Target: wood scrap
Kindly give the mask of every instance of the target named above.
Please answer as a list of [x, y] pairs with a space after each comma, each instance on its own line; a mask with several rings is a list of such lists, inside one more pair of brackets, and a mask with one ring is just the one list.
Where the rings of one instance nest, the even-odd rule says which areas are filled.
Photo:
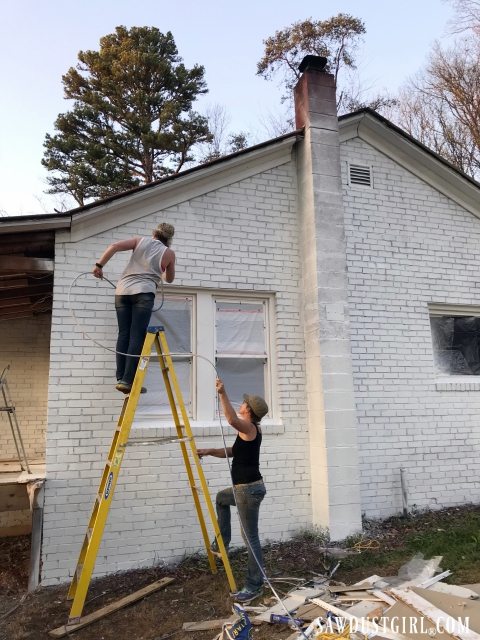
[[224, 623], [234, 622], [239, 616], [232, 615], [231, 617], [225, 618], [210, 620], [195, 622], [186, 622], [182, 624], [182, 629], [186, 631], [206, 631], [215, 629], [219, 628], [220, 629], [222, 628]]
[[421, 595], [412, 589], [403, 589], [393, 588], [389, 591], [395, 598], [413, 608], [424, 617], [434, 623], [435, 625], [445, 627], [448, 620], [448, 631], [450, 635], [459, 640], [480, 640], [480, 634], [472, 630], [466, 628], [458, 622], [457, 618], [464, 615], [462, 611], [458, 610], [454, 612], [439, 608], [423, 597], [423, 594], [439, 595], [443, 595], [445, 603], [448, 604], [448, 598], [453, 598], [453, 596], [447, 596], [426, 590], [417, 590], [423, 592]]
[[328, 586], [327, 589], [330, 593], [355, 592], [353, 591], [365, 591], [374, 587], [374, 584], [365, 584], [365, 581], [363, 581], [362, 584], [342, 586], [334, 585], [336, 586]]
[[452, 636], [444, 632], [437, 630], [435, 625], [427, 619], [420, 615], [416, 610], [401, 602], [397, 601], [388, 611], [381, 616], [381, 624], [385, 626], [400, 630], [408, 638], [412, 640], [426, 640], [433, 638], [436, 640], [454, 640]]
[[124, 607], [129, 605], [149, 595], [173, 582], [175, 578], [165, 577], [115, 602], [111, 603], [92, 613], [82, 617], [78, 623], [63, 625], [49, 632], [50, 637], [61, 638], [79, 629], [89, 625]]
[[452, 595], [462, 598], [467, 598], [473, 600], [479, 599], [479, 594], [472, 590], [466, 587], [455, 585], [448, 584], [443, 582], [438, 582], [427, 588], [430, 590]]
[[358, 595], [346, 595], [340, 596], [334, 601], [339, 602], [350, 602], [355, 601], [376, 602], [380, 602], [384, 600], [372, 594], [365, 593], [364, 595], [361, 591]]
[[377, 625], [365, 618], [360, 620], [355, 616], [329, 603], [317, 598], [312, 598], [311, 601], [316, 604], [337, 616], [346, 619], [357, 626], [362, 632], [373, 633], [382, 638], [387, 638], [387, 640], [405, 640], [406, 637], [400, 633], [395, 632], [385, 628], [379, 629]]
[[295, 616], [310, 622], [319, 617], [326, 615], [326, 610], [322, 609], [318, 605], [310, 603], [305, 604], [300, 606], [295, 612]]
[[285, 614], [286, 609], [290, 614], [297, 609], [300, 605], [305, 603], [306, 600], [323, 593], [325, 589], [322, 587], [315, 588], [303, 588], [291, 591], [283, 601], [283, 605], [279, 603], [269, 608], [264, 612], [255, 617], [251, 622], [269, 622], [271, 613], [278, 614]]

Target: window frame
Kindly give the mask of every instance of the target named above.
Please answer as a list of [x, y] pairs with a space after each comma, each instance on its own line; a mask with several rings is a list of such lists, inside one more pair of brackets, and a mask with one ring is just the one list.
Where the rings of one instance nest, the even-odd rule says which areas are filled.
[[[212, 365], [216, 360], [216, 333], [215, 320], [217, 299], [229, 302], [264, 302], [265, 340], [266, 357], [265, 384], [265, 399], [270, 409], [267, 419], [272, 420], [276, 414], [274, 397], [276, 363], [275, 342], [275, 294], [271, 292], [242, 291], [225, 289], [197, 289], [170, 285], [164, 295], [179, 297], [192, 297], [191, 342], [192, 355], [191, 390], [192, 413], [189, 417], [193, 426], [209, 426], [218, 423], [217, 406], [215, 388], [216, 371]], [[173, 418], [170, 413], [151, 412], [135, 419], [134, 428], [151, 427], [171, 427]], [[153, 360], [148, 366], [156, 366]]]
[[[270, 354], [273, 352], [271, 346], [271, 322], [269, 298], [267, 296], [257, 295], [242, 296], [244, 295], [226, 296], [221, 292], [217, 295], [213, 295], [212, 299], [214, 318], [214, 329], [215, 333], [214, 344], [214, 362], [216, 363], [218, 359], [216, 333], [217, 307], [216, 309], [217, 302], [223, 302], [235, 304], [263, 304], [264, 338], [264, 345], [265, 353], [261, 355], [256, 355], [248, 354], [244, 356], [236, 354], [223, 354], [219, 357], [228, 358], [237, 357], [241, 358], [262, 359], [264, 360], [264, 398], [269, 408], [269, 412], [266, 417], [271, 418], [273, 413], [272, 408], [272, 395], [271, 388], [272, 370], [270, 360]], [[215, 409], [215, 419], [218, 419], [218, 413]]]
[[[472, 374], [450, 373], [446, 371], [440, 371], [435, 364], [435, 346], [433, 340], [433, 336], [430, 319], [433, 317], [475, 317], [480, 318], [480, 305], [440, 303], [429, 303], [428, 306], [430, 333], [432, 344], [433, 365], [437, 381], [454, 384], [464, 382], [469, 383], [477, 388], [480, 386], [480, 374]], [[449, 390], [447, 389], [442, 389], [439, 390]]]

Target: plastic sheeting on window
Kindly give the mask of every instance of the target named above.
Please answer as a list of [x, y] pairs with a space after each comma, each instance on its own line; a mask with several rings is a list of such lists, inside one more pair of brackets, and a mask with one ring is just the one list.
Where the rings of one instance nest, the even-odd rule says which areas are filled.
[[265, 312], [263, 303], [237, 303], [221, 301], [216, 301], [216, 354], [265, 355]]
[[170, 352], [175, 353], [191, 353], [191, 328], [192, 306], [192, 297], [165, 296], [164, 303], [162, 307], [159, 311], [152, 314], [151, 325], [163, 325]]
[[435, 365], [441, 373], [453, 375], [480, 375], [480, 318], [472, 316], [434, 316], [430, 318], [434, 351]]
[[262, 358], [217, 358], [216, 366], [219, 376], [224, 383], [230, 400], [236, 410], [243, 403], [243, 393], [255, 395], [265, 396], [265, 360]]
[[[153, 414], [156, 415], [171, 415], [171, 410], [160, 367], [157, 357], [152, 357], [148, 366], [147, 373], [144, 381], [144, 385], [147, 389], [147, 393], [140, 395], [136, 413], [141, 416]], [[188, 414], [192, 416], [191, 395], [191, 358], [187, 359], [180, 359], [174, 358], [174, 365], [176, 374]]]
[[[182, 353], [191, 354], [192, 296], [166, 296], [161, 310], [152, 314], [150, 325], [163, 325], [170, 353]], [[148, 393], [140, 395], [137, 413], [141, 416], [152, 414], [161, 415], [167, 414], [171, 416], [171, 410], [168, 400], [162, 375], [155, 348], [153, 348], [151, 357], [144, 383]], [[192, 358], [173, 356], [175, 371], [186, 407], [190, 416], [192, 413], [192, 395], [191, 391], [192, 369]]]

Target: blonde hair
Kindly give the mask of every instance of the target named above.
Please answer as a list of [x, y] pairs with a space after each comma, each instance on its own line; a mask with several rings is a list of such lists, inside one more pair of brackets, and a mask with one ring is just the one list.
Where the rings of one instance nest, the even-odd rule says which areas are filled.
[[175, 230], [173, 225], [164, 222], [158, 225], [156, 229], [153, 232], [153, 237], [161, 242], [168, 247], [171, 245], [172, 239], [174, 235]]

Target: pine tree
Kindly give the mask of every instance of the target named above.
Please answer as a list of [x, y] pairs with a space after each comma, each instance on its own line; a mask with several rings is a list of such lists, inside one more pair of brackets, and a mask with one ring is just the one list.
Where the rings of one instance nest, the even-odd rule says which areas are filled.
[[50, 187], [47, 193], [70, 194], [80, 206], [90, 199], [103, 198], [179, 171], [185, 163], [192, 160], [192, 146], [211, 139], [206, 118], [193, 111], [193, 103], [201, 95], [207, 92], [203, 67], [198, 64], [187, 70], [181, 59], [171, 33], [162, 34], [156, 27], [131, 27], [118, 26], [114, 32], [101, 38], [99, 51], [79, 51], [77, 67], [69, 69], [62, 79], [66, 98], [74, 101], [72, 110], [58, 116], [54, 135], [47, 134], [44, 143], [45, 151], [42, 163], [51, 174], [47, 178]]

